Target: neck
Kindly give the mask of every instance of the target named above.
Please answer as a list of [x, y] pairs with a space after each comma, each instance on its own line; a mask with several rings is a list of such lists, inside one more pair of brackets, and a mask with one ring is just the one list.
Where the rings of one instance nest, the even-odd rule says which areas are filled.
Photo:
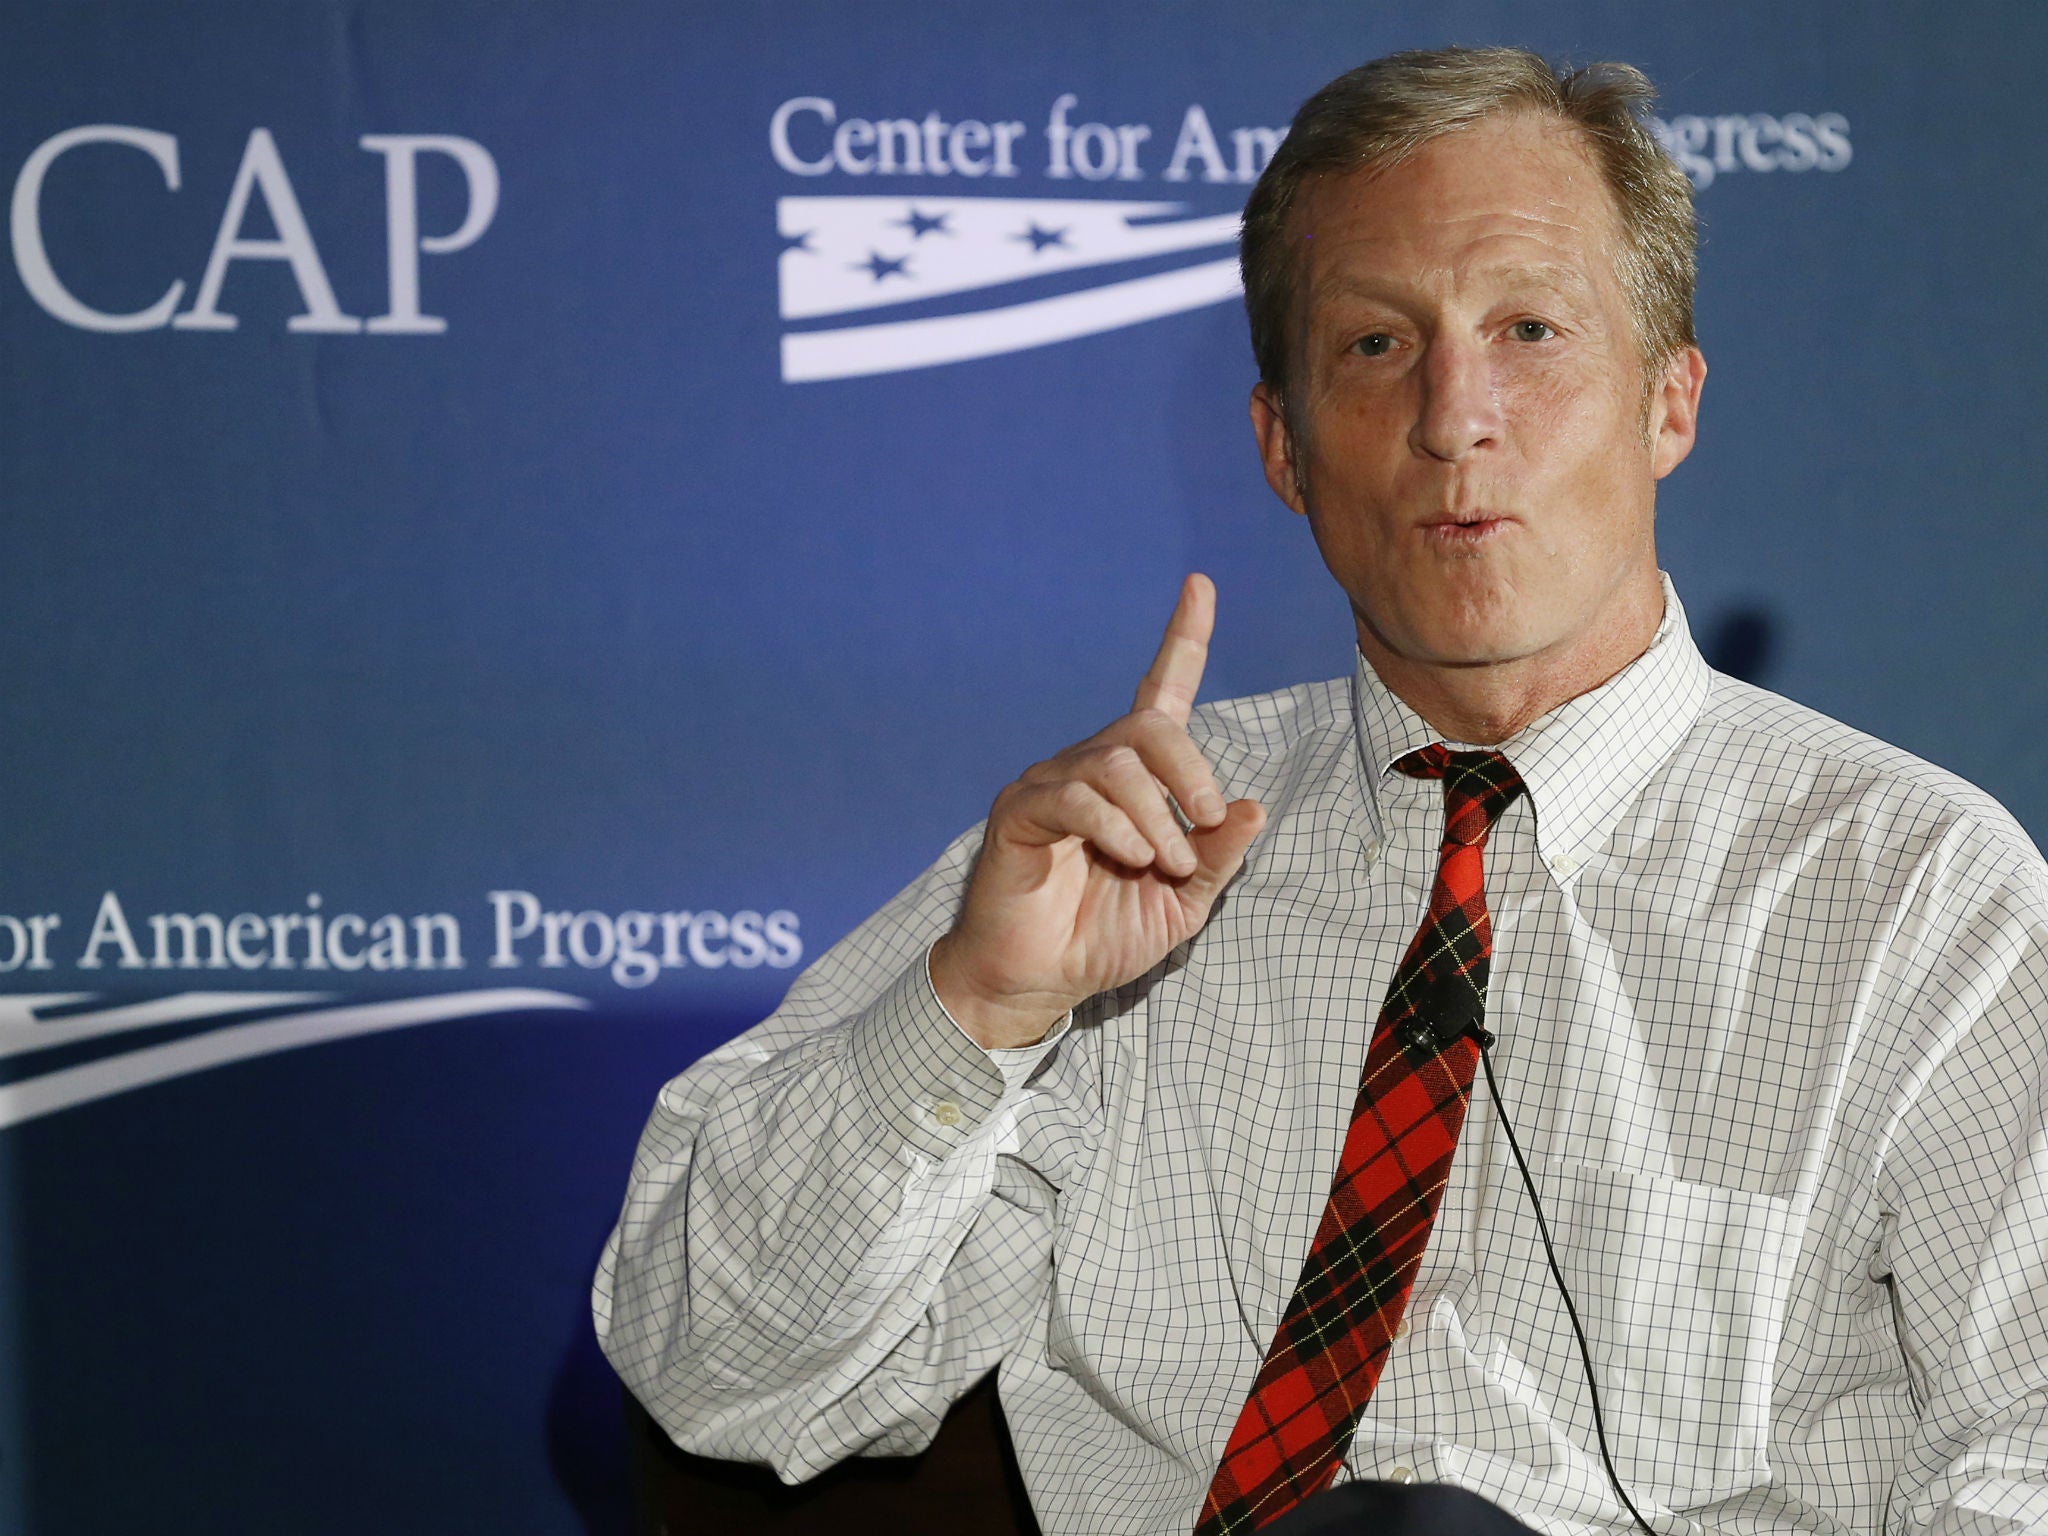
[[1503, 660], [1448, 664], [1414, 659], [1389, 646], [1362, 613], [1355, 613], [1360, 650], [1385, 686], [1447, 741], [1490, 747], [1501, 743], [1564, 703], [1605, 683], [1647, 651], [1663, 619], [1663, 591], [1653, 567], [1647, 583], [1635, 582], [1620, 597], [1615, 611], [1588, 633], [1540, 651]]

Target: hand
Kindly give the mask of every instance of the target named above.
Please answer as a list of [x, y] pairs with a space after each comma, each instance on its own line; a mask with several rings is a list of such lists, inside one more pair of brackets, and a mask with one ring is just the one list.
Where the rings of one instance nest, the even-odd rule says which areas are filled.
[[[1094, 736], [1029, 769], [996, 798], [960, 918], [931, 954], [933, 985], [950, 1014], [986, 1049], [1034, 1044], [1075, 1004], [1145, 973], [1204, 925], [1214, 900], [1236, 872], [1266, 817], [1257, 802], [1242, 799], [1226, 806], [1216, 780], [1185, 728], [1203, 673], [1214, 620], [1215, 590], [1205, 575], [1188, 576], [1154, 663], [1139, 686], [1132, 711]], [[1194, 827], [1184, 833], [1167, 798], [1169, 792]]]

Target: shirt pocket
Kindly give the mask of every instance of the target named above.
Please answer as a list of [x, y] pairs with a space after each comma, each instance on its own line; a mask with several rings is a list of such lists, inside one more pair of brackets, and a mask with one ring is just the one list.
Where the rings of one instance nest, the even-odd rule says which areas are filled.
[[1785, 1200], [1734, 1189], [1585, 1165], [1562, 1165], [1546, 1183], [1556, 1192], [1550, 1214], [1560, 1265], [1587, 1335], [1611, 1450], [1624, 1482], [1681, 1509], [1767, 1483], [1772, 1384], [1790, 1281], [1804, 1223]]

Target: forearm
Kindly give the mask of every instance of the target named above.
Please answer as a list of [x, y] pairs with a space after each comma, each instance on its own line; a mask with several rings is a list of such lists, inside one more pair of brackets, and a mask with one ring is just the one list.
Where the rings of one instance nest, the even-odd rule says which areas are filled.
[[788, 1478], [806, 1477], [850, 1453], [916, 1450], [957, 1395], [1001, 1356], [1034, 1311], [1050, 1240], [1049, 1217], [996, 1195], [998, 1147], [1010, 1117], [1003, 1077], [988, 1056], [959, 1034], [933, 1000], [920, 962], [912, 964], [861, 1015], [770, 1052], [770, 1026], [713, 1055], [665, 1089], [644, 1137], [629, 1197], [597, 1281], [599, 1333], [623, 1378], [678, 1441], [704, 1454], [766, 1461]]
[[2004, 1532], [2048, 1532], [2048, 1033], [2048, 909], [2031, 880], [2022, 891], [1989, 902], [1954, 942], [1922, 999], [1928, 1034], [1942, 1044], [1900, 1124], [1878, 1186], [1891, 1223], [1885, 1255], [1898, 1305], [1901, 1349], [1914, 1367], [1923, 1407], [1890, 1503], [1890, 1529], [1899, 1536], [1988, 1536]]

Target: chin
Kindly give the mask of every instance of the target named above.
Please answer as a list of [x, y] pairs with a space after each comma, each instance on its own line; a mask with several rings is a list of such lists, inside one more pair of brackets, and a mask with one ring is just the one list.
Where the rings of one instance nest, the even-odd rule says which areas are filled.
[[1522, 659], [1538, 648], [1519, 634], [1494, 631], [1482, 631], [1433, 636], [1412, 654], [1416, 660], [1437, 666], [1456, 667], [1479, 667]]
[[1540, 648], [1541, 638], [1511, 595], [1495, 588], [1465, 595], [1425, 612], [1413, 614], [1405, 627], [1409, 644], [1396, 647], [1415, 660], [1442, 666], [1478, 666], [1516, 659]]

